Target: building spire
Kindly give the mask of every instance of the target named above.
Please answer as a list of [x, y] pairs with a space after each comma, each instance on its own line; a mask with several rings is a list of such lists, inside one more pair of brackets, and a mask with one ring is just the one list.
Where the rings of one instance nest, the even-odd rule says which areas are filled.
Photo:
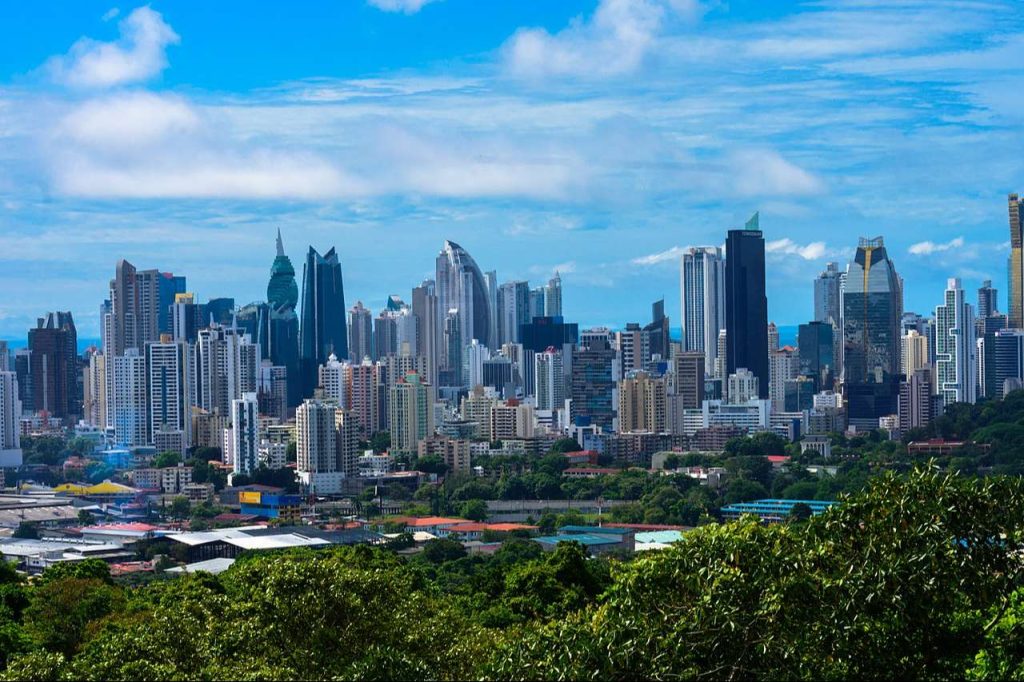
[[277, 256], [285, 256], [283, 245], [280, 228], [278, 226], [277, 233], [276, 245], [277, 251]]

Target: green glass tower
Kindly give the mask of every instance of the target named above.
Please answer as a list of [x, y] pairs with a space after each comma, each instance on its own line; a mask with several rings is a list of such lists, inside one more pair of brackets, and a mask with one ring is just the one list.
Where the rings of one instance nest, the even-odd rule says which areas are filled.
[[302, 397], [302, 385], [299, 370], [299, 322], [296, 310], [298, 299], [298, 289], [295, 276], [295, 271], [291, 261], [284, 251], [280, 230], [277, 231], [276, 256], [271, 268], [270, 278], [267, 289], [267, 313], [269, 317], [266, 325], [260, 325], [267, 330], [267, 348], [264, 352], [274, 365], [286, 367], [287, 373], [288, 401], [289, 406], [298, 406]]

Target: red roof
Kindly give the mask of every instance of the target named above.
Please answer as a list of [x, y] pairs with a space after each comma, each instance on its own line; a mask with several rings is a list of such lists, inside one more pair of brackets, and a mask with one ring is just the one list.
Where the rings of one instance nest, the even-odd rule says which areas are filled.
[[611, 468], [589, 467], [571, 467], [564, 470], [565, 474], [576, 473], [607, 474], [615, 474], [621, 472], [621, 469]]
[[768, 455], [767, 458], [769, 462], [776, 463], [783, 463], [788, 461], [791, 459], [789, 456], [775, 455]]
[[81, 531], [97, 530], [108, 531], [147, 532], [151, 532], [162, 529], [162, 527], [140, 522], [131, 522], [129, 523], [104, 524], [82, 527]]
[[446, 527], [447, 532], [464, 533], [489, 531], [502, 532], [508, 532], [518, 530], [536, 530], [536, 526], [527, 525], [515, 523], [495, 523], [473, 522], [468, 522]]
[[154, 566], [152, 562], [142, 561], [128, 562], [110, 564], [109, 569], [112, 576], [119, 576], [132, 573], [141, 572], [150, 572], [154, 570]]
[[212, 521], [219, 522], [245, 522], [254, 521], [260, 518], [258, 515], [226, 512], [213, 517]]
[[452, 525], [470, 523], [467, 519], [460, 518], [442, 517], [431, 516], [433, 517], [398, 517], [388, 520], [390, 523], [399, 523], [409, 527], [413, 527], [417, 528], [435, 526], [448, 526]]
[[680, 531], [687, 530], [689, 527], [677, 525], [657, 524], [647, 524], [639, 523], [635, 524], [625, 523], [604, 523], [603, 526], [613, 528], [633, 529], [639, 531], [679, 530]]

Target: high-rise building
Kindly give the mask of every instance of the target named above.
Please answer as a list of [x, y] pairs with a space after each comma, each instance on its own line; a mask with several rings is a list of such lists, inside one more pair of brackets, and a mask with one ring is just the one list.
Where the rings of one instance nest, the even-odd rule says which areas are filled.
[[202, 308], [203, 324], [216, 324], [224, 326], [232, 326], [235, 309], [235, 299], [231, 297], [210, 298]]
[[259, 345], [251, 343], [249, 336], [234, 328], [226, 328], [216, 324], [199, 332], [195, 360], [196, 371], [194, 404], [209, 412], [229, 417], [231, 400], [240, 398], [245, 392], [256, 392], [260, 362]]
[[669, 320], [664, 311], [664, 299], [652, 303], [652, 322], [643, 328], [641, 338], [642, 347], [641, 352], [645, 366], [654, 356], [667, 361], [670, 355], [670, 335]]
[[382, 379], [380, 365], [365, 358], [360, 364], [346, 365], [348, 384], [346, 391], [349, 401], [342, 405], [350, 410], [353, 417], [359, 426], [361, 435], [366, 438], [383, 429], [387, 418], [383, 405], [385, 399], [386, 385]]
[[936, 325], [936, 373], [938, 394], [942, 396], [945, 406], [957, 402], [972, 403], [976, 402], [977, 372], [973, 309], [966, 300], [959, 278], [949, 278], [944, 297], [944, 303], [935, 309]]
[[371, 311], [363, 306], [362, 301], [358, 301], [348, 312], [349, 360], [356, 363], [361, 362], [364, 357], [373, 357], [373, 323]]
[[719, 247], [698, 247], [689, 249], [681, 258], [681, 310], [682, 342], [684, 351], [698, 351], [704, 353], [706, 370], [713, 370], [717, 356], [717, 344], [719, 331], [725, 328], [725, 260]]
[[433, 396], [432, 387], [422, 381], [421, 377], [415, 373], [409, 373], [391, 388], [389, 402], [389, 429], [391, 436], [391, 452], [402, 453], [417, 453], [419, 442], [433, 435], [434, 431], [433, 410]]
[[843, 299], [844, 351], [844, 393], [847, 401], [850, 424], [862, 428], [877, 428], [880, 417], [896, 414], [900, 372], [900, 322], [902, 314], [902, 290], [893, 263], [889, 258], [882, 237], [872, 239], [860, 239], [854, 260], [848, 266]]
[[984, 280], [982, 285], [978, 290], [978, 297], [977, 318], [982, 319], [998, 314], [998, 293], [997, 289], [993, 288], [991, 280]]
[[6, 372], [7, 371], [12, 371], [8, 342], [0, 339], [0, 371]]
[[768, 326], [768, 349], [770, 354], [780, 349], [780, 338], [777, 325], [772, 321]]
[[758, 400], [760, 393], [760, 379], [746, 368], [738, 368], [735, 372], [730, 374], [727, 381], [727, 388], [728, 402], [731, 404], [744, 404], [752, 400]]
[[739, 368], [747, 368], [759, 381], [760, 398], [764, 399], [768, 397], [769, 384], [767, 298], [765, 292], [765, 242], [759, 226], [759, 217], [756, 212], [742, 230], [729, 230], [726, 244], [726, 365], [728, 374], [733, 374]]
[[88, 424], [101, 429], [106, 428], [108, 403], [107, 394], [107, 377], [106, 356], [101, 352], [90, 353], [88, 364], [84, 371], [85, 377], [83, 384], [83, 417]]
[[565, 378], [563, 370], [563, 358], [561, 348], [549, 347], [543, 351], [535, 354], [536, 406], [538, 410], [557, 410], [564, 408], [565, 394]]
[[910, 330], [901, 337], [901, 372], [905, 377], [909, 377], [919, 369], [930, 367], [928, 337], [921, 335], [917, 330]]
[[146, 358], [134, 347], [125, 350], [123, 355], [111, 358], [112, 372], [108, 365], [108, 372], [111, 378], [110, 385], [114, 388], [109, 397], [108, 410], [110, 414], [116, 443], [125, 446], [137, 446], [150, 444], [147, 413]]
[[841, 325], [842, 305], [842, 275], [836, 262], [828, 262], [824, 271], [814, 280], [814, 320], [819, 322], [828, 323], [837, 328]]
[[20, 422], [22, 414], [16, 373], [9, 371], [0, 371], [0, 467], [16, 467], [22, 465], [22, 453], [20, 443]]
[[157, 331], [159, 335], [172, 333], [173, 327], [172, 307], [177, 295], [187, 292], [186, 278], [182, 276], [176, 276], [171, 273], [159, 273], [157, 280], [158, 312], [157, 317]]
[[681, 398], [681, 409], [700, 409], [705, 396], [705, 357], [703, 353], [698, 351], [685, 351], [676, 353], [672, 359], [674, 386], [673, 394]]
[[550, 317], [559, 317], [563, 315], [562, 308], [562, 285], [559, 273], [556, 271], [545, 288], [545, 316]]
[[240, 399], [232, 400], [231, 413], [231, 431], [234, 474], [251, 475], [258, 467], [259, 423], [257, 394], [253, 392], [245, 392]]
[[614, 429], [617, 405], [615, 367], [616, 353], [606, 337], [593, 337], [588, 344], [573, 350], [571, 374], [571, 410], [573, 423], [578, 425], [593, 424], [608, 432]]
[[[458, 326], [463, 345], [474, 339], [488, 347], [492, 346], [490, 337], [491, 321], [496, 312], [492, 308], [492, 297], [482, 272], [471, 256], [459, 245], [451, 241], [445, 241], [443, 248], [436, 260], [436, 290], [440, 315], [446, 316], [455, 310], [459, 320]], [[456, 357], [461, 358], [461, 351]]]
[[349, 400], [348, 391], [348, 384], [350, 376], [350, 364], [340, 362], [333, 352], [329, 357], [327, 362], [320, 366], [318, 373], [319, 378], [318, 388], [322, 390], [324, 398], [335, 401], [341, 408], [347, 408]]
[[927, 426], [935, 415], [933, 414], [934, 402], [932, 394], [932, 375], [929, 368], [918, 368], [906, 377], [905, 381], [901, 382], [898, 403], [899, 425], [901, 430], [908, 430]]
[[834, 327], [830, 322], [815, 321], [798, 326], [798, 333], [799, 373], [815, 381], [815, 391], [832, 390], [835, 377], [835, 364], [834, 353], [835, 348]]
[[500, 343], [520, 343], [520, 326], [531, 322], [529, 307], [529, 284], [525, 281], [512, 281], [500, 285], [498, 293], [498, 327]]
[[528, 316], [530, 320], [536, 317], [543, 317], [545, 314], [545, 291], [543, 287], [530, 289], [528, 297]]
[[297, 471], [300, 482], [306, 487], [311, 494], [336, 494], [340, 492], [345, 473], [339, 464], [338, 431], [336, 420], [337, 405], [332, 401], [328, 401], [318, 398], [311, 398], [306, 400], [296, 409], [296, 441]]
[[163, 342], [146, 344], [146, 362], [149, 408], [149, 431], [155, 441], [157, 433], [166, 434], [175, 433], [181, 435], [178, 439], [185, 449], [191, 444], [191, 409], [190, 398], [193, 393], [190, 386], [192, 375], [191, 348], [187, 343], [170, 341], [170, 336], [165, 334]]
[[983, 397], [1001, 399], [1010, 391], [1019, 388], [1024, 380], [1024, 330], [1003, 329], [987, 335], [981, 340], [981, 355], [979, 384]]
[[525, 349], [538, 353], [543, 352], [549, 347], [561, 348], [566, 345], [577, 345], [579, 335], [577, 323], [567, 323], [560, 317], [534, 317], [531, 322], [520, 327], [520, 341]]
[[16, 374], [19, 398], [21, 402], [22, 410], [25, 414], [34, 412], [33, 400], [31, 350], [27, 348], [23, 348], [15, 351], [14, 356], [14, 370]]
[[438, 385], [438, 377], [437, 373], [439, 362], [439, 333], [438, 302], [435, 290], [435, 281], [428, 279], [412, 290], [412, 313], [416, 318], [417, 342], [415, 353], [424, 357], [426, 361], [426, 371], [424, 375], [429, 383], [433, 385]]
[[50, 416], [65, 419], [81, 414], [80, 394], [78, 390], [78, 376], [77, 333], [71, 312], [52, 312], [37, 320], [37, 326], [28, 332], [28, 345], [31, 352], [31, 366], [33, 399], [32, 406], [35, 411], [46, 411]]
[[784, 412], [786, 383], [798, 377], [800, 373], [800, 359], [796, 351], [791, 347], [786, 347], [770, 352], [770, 378], [769, 397], [772, 403], [772, 411], [777, 412]]
[[462, 375], [466, 384], [470, 387], [484, 384], [483, 375], [483, 370], [484, 362], [491, 358], [490, 350], [475, 339], [466, 344], [463, 349], [463, 366]]
[[323, 257], [311, 246], [308, 252], [303, 274], [303, 301], [300, 334], [300, 365], [302, 396], [312, 395], [317, 379], [317, 368], [327, 360], [332, 352], [341, 358], [349, 357], [348, 347], [345, 299], [341, 264], [333, 246]]
[[622, 433], [648, 432], [653, 433], [667, 433], [668, 422], [666, 381], [664, 377], [656, 377], [645, 371], [635, 371], [622, 380], [619, 385], [618, 431]]
[[285, 422], [289, 416], [287, 367], [273, 365], [271, 360], [263, 360], [260, 367], [257, 385], [257, 393], [258, 405], [260, 414], [276, 419], [280, 422]]
[[173, 341], [183, 341], [194, 344], [198, 337], [198, 330], [207, 325], [202, 316], [202, 306], [196, 303], [194, 294], [187, 292], [177, 294], [171, 306], [171, 330]]
[[1017, 329], [1024, 328], [1024, 201], [1016, 194], [1009, 194], [1008, 199], [1008, 208], [1011, 251], [1008, 264], [1009, 289], [1008, 294], [1009, 301], [1008, 306], [1009, 327]]
[[287, 379], [287, 406], [292, 407], [298, 405], [301, 399], [302, 381], [299, 365], [299, 320], [296, 311], [298, 303], [298, 291], [293, 264], [284, 251], [280, 230], [278, 230], [276, 244], [276, 255], [272, 266], [267, 288], [267, 303], [269, 320], [266, 325], [267, 333], [266, 346], [263, 350], [264, 357], [271, 359], [272, 365], [285, 368]]

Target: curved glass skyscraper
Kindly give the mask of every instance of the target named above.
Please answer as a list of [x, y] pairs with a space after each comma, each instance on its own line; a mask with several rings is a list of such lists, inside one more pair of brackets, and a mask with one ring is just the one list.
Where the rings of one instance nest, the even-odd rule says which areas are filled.
[[[496, 312], [492, 310], [488, 287], [482, 272], [472, 257], [458, 244], [446, 240], [442, 250], [436, 260], [436, 284], [438, 303], [439, 329], [457, 329], [458, 339], [446, 339], [446, 347], [456, 346], [460, 349], [474, 339], [491, 349], [491, 321]], [[458, 324], [446, 324], [445, 320], [454, 314], [458, 319]]]
[[860, 239], [854, 260], [848, 265], [843, 296], [844, 374], [844, 390], [848, 404], [850, 423], [866, 428], [878, 428], [878, 418], [897, 413], [901, 357], [900, 321], [902, 313], [902, 294], [901, 283], [880, 236], [873, 239]]
[[319, 366], [325, 363], [332, 353], [341, 358], [348, 357], [346, 310], [341, 265], [334, 247], [322, 256], [311, 246], [308, 251], [303, 276], [303, 297], [300, 336], [300, 369], [303, 397], [311, 396], [317, 384]]

